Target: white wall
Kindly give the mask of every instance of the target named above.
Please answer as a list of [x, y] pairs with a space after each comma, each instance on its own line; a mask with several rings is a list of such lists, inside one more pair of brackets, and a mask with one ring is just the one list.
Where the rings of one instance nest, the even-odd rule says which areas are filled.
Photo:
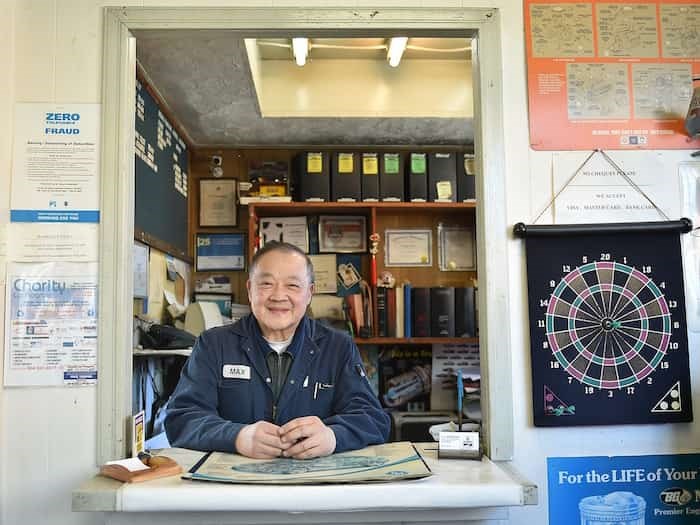
[[[0, 390], [0, 524], [9, 525], [21, 523], [50, 524], [100, 523], [96, 515], [70, 513], [70, 490], [97, 471], [94, 463], [96, 444], [95, 388], [14, 388]], [[0, 21], [0, 51], [0, 62], [6, 75], [0, 82], [0, 110], [6, 132], [0, 135], [0, 225], [6, 220], [1, 212], [8, 204], [13, 102], [101, 102], [101, 5], [192, 5], [191, 0], [155, 0], [107, 2], [96, 0], [5, 0]], [[540, 505], [511, 511], [513, 525], [543, 525], [547, 523], [546, 456], [652, 454], [699, 449], [700, 425], [680, 425], [559, 429], [535, 429], [531, 423], [531, 402], [524, 255], [521, 241], [512, 240], [509, 245], [511, 318], [506, 324], [511, 333], [513, 354], [511, 375], [513, 380], [515, 417], [515, 466], [540, 486]], [[531, 220], [549, 198], [539, 194], [531, 188], [547, 187], [551, 153], [530, 151], [528, 143], [522, 0], [454, 0], [314, 1], [298, 2], [281, 0], [253, 2], [211, 0], [200, 4], [214, 5], [303, 6], [324, 5], [370, 7], [460, 6], [500, 8], [502, 21], [504, 77], [503, 94], [509, 223]], [[688, 152], [665, 152], [666, 171], [660, 176], [674, 178], [676, 162], [688, 159]], [[691, 352], [691, 376], [699, 377], [700, 362]], [[697, 347], [700, 339], [695, 335], [690, 345]], [[697, 393], [694, 398], [696, 407], [700, 406]]]

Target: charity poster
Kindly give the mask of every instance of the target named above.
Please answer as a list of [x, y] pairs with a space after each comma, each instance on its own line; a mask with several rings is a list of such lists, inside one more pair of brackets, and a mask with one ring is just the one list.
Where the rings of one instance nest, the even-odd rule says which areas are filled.
[[626, 525], [683, 525], [700, 521], [700, 454], [677, 454], [673, 455], [574, 457], [555, 457], [547, 459], [549, 514], [549, 525], [570, 525], [574, 524], [591, 525], [615, 524]]
[[549, 0], [524, 0], [530, 132], [530, 143], [535, 150], [646, 149], [699, 149], [700, 137], [690, 138], [683, 127], [693, 93], [693, 78], [700, 76], [700, 4], [695, 0], [631, 0], [614, 3], [602, 0], [573, 1]]
[[100, 104], [88, 104], [18, 103], [15, 107], [14, 147], [12, 172], [10, 217], [12, 222], [67, 223], [99, 223], [99, 150]]
[[98, 297], [97, 263], [57, 263], [34, 264], [8, 263], [5, 295], [5, 345], [4, 386], [59, 386], [96, 384], [97, 378], [97, 319]]
[[604, 154], [598, 153], [592, 155], [588, 152], [555, 152], [552, 157], [553, 191], [557, 196], [552, 205], [556, 224], [579, 224], [657, 221], [676, 216], [679, 187], [677, 176], [665, 175], [662, 153], [656, 152], [609, 151]]

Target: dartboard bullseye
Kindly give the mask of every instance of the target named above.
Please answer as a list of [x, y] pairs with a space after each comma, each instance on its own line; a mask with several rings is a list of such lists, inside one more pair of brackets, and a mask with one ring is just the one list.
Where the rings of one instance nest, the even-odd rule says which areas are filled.
[[682, 267], [678, 232], [642, 231], [635, 232], [556, 234], [526, 236], [530, 325], [530, 347], [532, 366], [534, 424], [540, 426], [554, 426], [678, 422], [692, 420], [692, 412]]

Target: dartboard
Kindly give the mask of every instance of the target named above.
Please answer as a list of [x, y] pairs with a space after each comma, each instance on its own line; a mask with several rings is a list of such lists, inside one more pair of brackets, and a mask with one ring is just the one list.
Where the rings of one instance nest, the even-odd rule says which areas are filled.
[[527, 236], [528, 293], [530, 304], [530, 342], [532, 361], [534, 421], [537, 426], [556, 426], [691, 421], [692, 414], [682, 267], [678, 232], [567, 233], [563, 231], [560, 235]]

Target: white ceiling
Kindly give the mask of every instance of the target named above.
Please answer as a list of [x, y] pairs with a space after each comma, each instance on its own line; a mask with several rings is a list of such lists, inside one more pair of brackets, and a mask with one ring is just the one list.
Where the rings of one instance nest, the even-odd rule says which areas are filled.
[[[137, 58], [149, 81], [164, 100], [195, 146], [208, 147], [295, 145], [465, 145], [473, 143], [473, 118], [402, 117], [319, 118], [261, 117], [242, 33], [234, 31], [212, 30], [145, 30], [133, 32], [136, 38]], [[312, 38], [308, 61], [337, 60], [377, 60], [377, 70], [391, 69], [386, 63], [386, 50], [378, 47], [387, 43], [385, 38]], [[409, 38], [409, 46], [402, 60], [470, 60], [470, 53], [464, 50], [470, 41], [465, 38], [422, 38]], [[277, 45], [257, 45], [262, 60], [292, 60], [289, 38], [262, 38], [258, 40]], [[437, 51], [446, 48], [463, 50], [455, 52]]]

